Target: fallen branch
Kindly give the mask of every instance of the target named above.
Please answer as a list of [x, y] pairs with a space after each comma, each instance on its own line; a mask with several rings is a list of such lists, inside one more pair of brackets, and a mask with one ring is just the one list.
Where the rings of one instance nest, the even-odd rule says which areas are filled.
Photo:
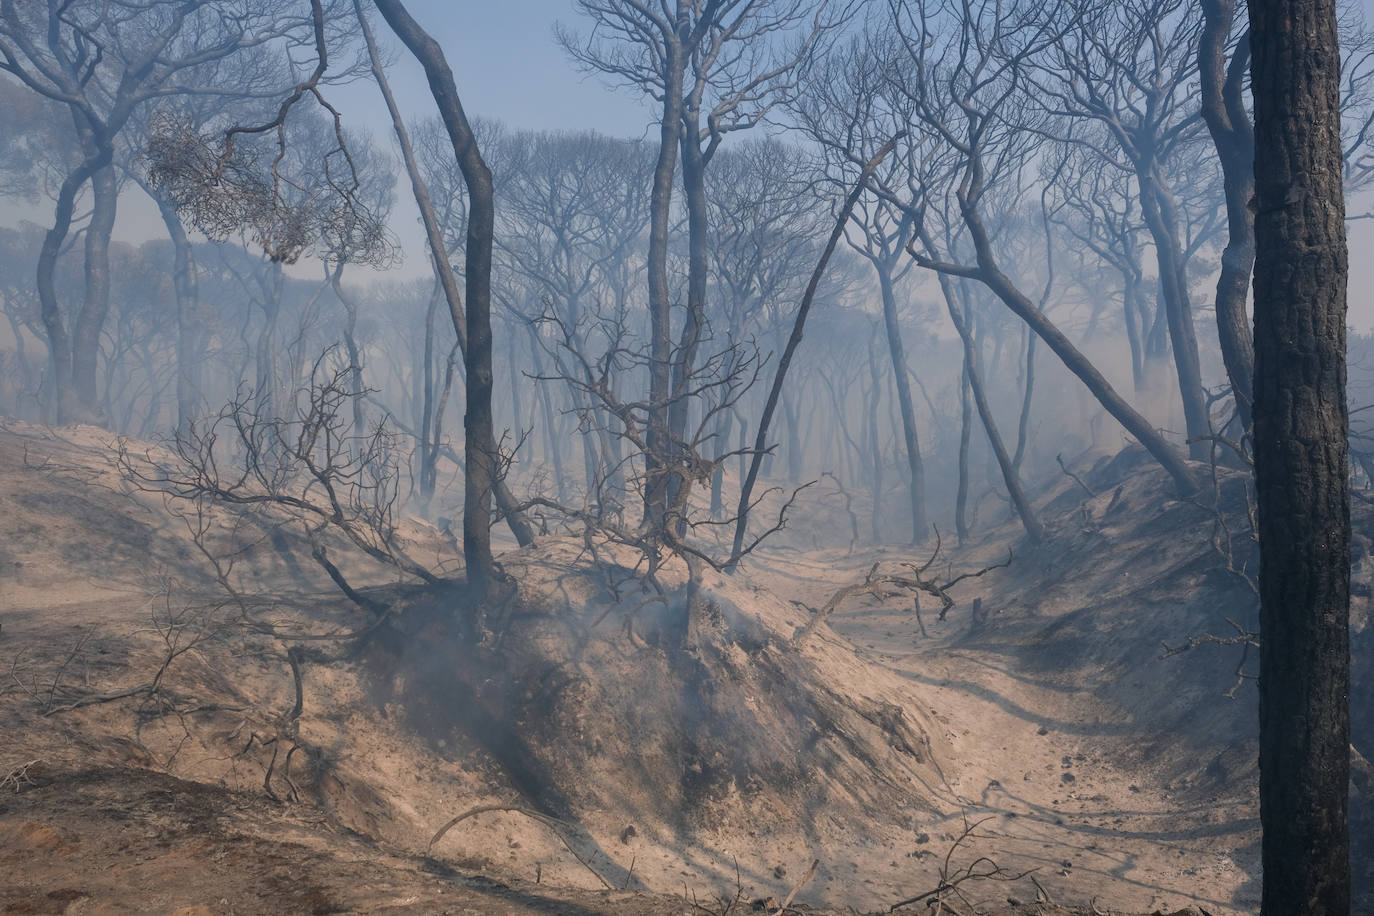
[[[1005, 561], [987, 566], [974, 572], [960, 574], [942, 584], [926, 579], [925, 575], [938, 558], [941, 548], [937, 529], [937, 543], [931, 556], [924, 564], [906, 563], [900, 564], [911, 571], [911, 575], [891, 574], [878, 576], [878, 563], [874, 563], [864, 580], [839, 588], [820, 609], [815, 610], [805, 625], [797, 629], [790, 642], [793, 649], [798, 648], [845, 600], [860, 594], [866, 594], [881, 599], [905, 593], [926, 593], [940, 600], [942, 606], [938, 619], [944, 621], [947, 613], [956, 603], [947, 593], [948, 589], [963, 580], [980, 577], [993, 570], [1008, 566], [1015, 557], [1010, 551]], [[919, 599], [914, 607], [924, 636], [924, 625], [920, 618]]]
[[940, 868], [938, 884], [935, 888], [902, 900], [890, 906], [888, 913], [913, 904], [924, 902], [934, 916], [945, 913], [949, 897], [956, 897], [966, 905], [971, 905], [959, 889], [965, 882], [984, 880], [1004, 882], [1014, 882], [1029, 876], [1039, 889], [1039, 883], [1033, 876], [1034, 868], [1018, 873], [1008, 871], [987, 856], [980, 855], [967, 865], [960, 868], [953, 868], [952, 863], [953, 855], [971, 840], [984, 837], [975, 833], [976, 828], [993, 817], [989, 816], [971, 823], [966, 821], [963, 831], [954, 841], [946, 853]]
[[545, 825], [556, 835], [571, 854], [609, 890], [615, 890], [614, 886], [575, 850], [560, 828], [567, 825], [564, 821], [523, 806], [503, 804], [488, 804], [472, 808], [456, 816], [441, 827], [430, 840], [426, 849], [427, 856], [436, 844], [455, 826], [465, 820], [480, 814], [499, 811], [521, 814]]
[[16, 793], [20, 791], [22, 785], [34, 786], [36, 784], [29, 774], [29, 770], [39, 764], [39, 760], [34, 759], [13, 768], [0, 778], [0, 790], [12, 788]]
[[788, 909], [796, 895], [800, 890], [811, 878], [814, 874], [819, 864], [819, 860], [815, 858], [809, 868], [796, 885], [791, 890], [780, 907], [773, 914], [773, 916], [782, 916]]
[[1074, 481], [1091, 497], [1095, 497], [1097, 494], [1077, 475], [1070, 471], [1064, 462], [1061, 454], [1056, 454], [1056, 460], [1064, 474]]

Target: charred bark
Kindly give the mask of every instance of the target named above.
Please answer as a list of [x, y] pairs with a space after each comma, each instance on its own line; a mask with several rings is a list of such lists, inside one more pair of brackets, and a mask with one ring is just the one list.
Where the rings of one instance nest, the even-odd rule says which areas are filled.
[[1335, 0], [1252, 0], [1249, 4], [1255, 125], [1256, 220], [1254, 430], [1261, 563], [1260, 800], [1263, 835], [1263, 914], [1345, 915], [1350, 912], [1349, 841], [1347, 819], [1349, 781], [1349, 578], [1350, 540], [1345, 348], [1347, 263], [1340, 135], [1340, 64]]
[[496, 574], [490, 537], [493, 492], [500, 478], [500, 460], [494, 435], [491, 400], [493, 383], [492, 344], [490, 317], [494, 211], [492, 179], [463, 108], [451, 70], [440, 45], [416, 23], [400, 0], [374, 0], [376, 7], [393, 31], [422, 65], [467, 186], [470, 203], [466, 243], [467, 345], [465, 355], [466, 390], [463, 549], [469, 585], [475, 597], [484, 599]]

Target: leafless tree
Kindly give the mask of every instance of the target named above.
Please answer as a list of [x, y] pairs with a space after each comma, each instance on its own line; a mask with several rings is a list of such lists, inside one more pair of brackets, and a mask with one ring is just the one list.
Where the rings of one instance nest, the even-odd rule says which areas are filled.
[[972, 262], [961, 261], [959, 252], [935, 249], [912, 251], [918, 263], [941, 274], [968, 278], [982, 283], [1035, 332], [1116, 420], [1141, 442], [1174, 479], [1181, 492], [1192, 493], [1196, 487], [1192, 472], [1165, 438], [1116, 391], [1109, 382], [1001, 268], [985, 212], [990, 188], [1005, 190], [1024, 179], [1023, 168], [1043, 134], [1024, 119], [1036, 117], [1022, 96], [1028, 85], [1026, 74], [1029, 58], [1044, 52], [1057, 37], [1049, 4], [1032, 0], [1010, 6], [990, 4], [890, 3], [892, 28], [900, 39], [900, 54], [891, 67], [888, 85], [902, 105], [909, 105], [923, 141], [936, 144], [917, 196], [907, 204], [920, 208], [926, 199], [950, 200], [966, 234]]
[[[564, 27], [557, 31], [561, 45], [584, 67], [648, 95], [661, 105], [659, 147], [652, 182], [648, 255], [648, 293], [651, 332], [650, 401], [656, 405], [647, 436], [652, 454], [663, 452], [663, 443], [682, 438], [690, 402], [679, 396], [693, 368], [704, 327], [707, 280], [707, 226], [706, 170], [726, 133], [754, 126], [791, 89], [819, 39], [847, 17], [849, 7], [822, 0], [684, 0], [652, 6], [629, 0], [578, 0], [577, 8], [590, 19], [592, 28], [585, 38]], [[686, 310], [679, 342], [672, 342], [668, 257], [674, 177], [681, 147], [682, 179], [688, 218], [689, 257]], [[680, 483], [673, 475], [648, 475], [655, 488], [645, 493], [645, 523], [653, 530], [665, 525], [666, 509]]]
[[[1194, 137], [1200, 125], [1189, 95], [1196, 80], [1197, 47], [1200, 23], [1183, 0], [1137, 0], [1108, 4], [1083, 0], [1048, 11], [1053, 38], [1039, 53], [1027, 56], [1028, 73], [1047, 109], [1063, 124], [1062, 131], [1071, 141], [1094, 153], [1101, 168], [1130, 168], [1141, 212], [1155, 250], [1159, 279], [1193, 458], [1205, 459], [1211, 425], [1207, 416], [1178, 205], [1167, 175], [1168, 162]], [[1086, 120], [1102, 129], [1079, 132], [1079, 123]]]
[[[310, 20], [273, 3], [250, 0], [212, 4], [190, 4], [173, 0], [158, 0], [127, 7], [91, 2], [32, 4], [8, 0], [0, 5], [0, 67], [31, 90], [68, 108], [80, 143], [81, 159], [66, 175], [57, 194], [54, 219], [39, 257], [36, 282], [53, 363], [58, 422], [97, 419], [99, 404], [96, 388], [98, 342], [108, 308], [109, 282], [108, 249], [114, 226], [118, 194], [113, 159], [123, 131], [137, 111], [161, 96], [193, 87], [204, 95], [226, 91], [215, 82], [216, 66], [227, 58], [278, 42], [295, 42], [310, 34]], [[85, 287], [82, 305], [69, 328], [54, 287], [55, 264], [72, 225], [78, 195], [90, 185], [93, 211], [85, 233]]]

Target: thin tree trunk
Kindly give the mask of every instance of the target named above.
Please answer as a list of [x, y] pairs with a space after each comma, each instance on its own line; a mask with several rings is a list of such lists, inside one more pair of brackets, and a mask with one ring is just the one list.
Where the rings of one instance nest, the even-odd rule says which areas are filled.
[[894, 381], [901, 419], [908, 469], [908, 487], [912, 529], [911, 543], [916, 544], [925, 541], [927, 532], [924, 470], [904, 347], [902, 339], [890, 261], [873, 260], [878, 274], [889, 353], [894, 373]]
[[1019, 473], [1027, 450], [1029, 435], [1029, 424], [1033, 399], [1035, 375], [1035, 361], [1037, 337], [1027, 326], [1025, 333], [1027, 341], [1026, 346], [1022, 404], [1018, 424], [1017, 444], [1012, 463], [1013, 468]]
[[721, 410], [717, 418], [714, 439], [717, 454], [711, 480], [711, 497], [710, 512], [712, 519], [720, 519], [723, 513], [723, 490], [724, 460], [721, 456], [729, 450], [729, 435], [733, 423], [731, 410]]
[[345, 309], [346, 321], [343, 331], [345, 346], [349, 362], [350, 393], [352, 402], [353, 434], [360, 446], [366, 431], [363, 407], [363, 391], [361, 359], [356, 339], [356, 329], [358, 314], [357, 301], [343, 288], [342, 275], [345, 263], [340, 261], [330, 275], [330, 285]]
[[1128, 342], [1131, 354], [1133, 390], [1138, 395], [1143, 393], [1147, 388], [1145, 341], [1148, 332], [1147, 321], [1148, 316], [1143, 301], [1140, 288], [1141, 281], [1138, 275], [1123, 271], [1123, 301]]
[[109, 309], [110, 283], [109, 249], [116, 215], [118, 188], [113, 165], [105, 165], [91, 175], [93, 210], [85, 233], [84, 301], [73, 325], [72, 338], [72, 373], [77, 405], [87, 420], [99, 420], [100, 412], [96, 381], [98, 369], [101, 335]]
[[[546, 452], [552, 463], [556, 487], [560, 503], [566, 503], [566, 477], [563, 470], [562, 451], [562, 437], [559, 436], [556, 424], [556, 415], [552, 405], [550, 387], [547, 383], [541, 382], [538, 386], [538, 395], [540, 399], [544, 421]], [[537, 377], [543, 377], [542, 359], [539, 354], [539, 346], [537, 341], [532, 341], [532, 350], [533, 368]], [[531, 327], [530, 334], [535, 334], [535, 330]]]
[[[484, 161], [464, 111], [453, 76], [440, 45], [416, 23], [400, 0], [374, 0], [376, 7], [398, 37], [422, 65], [468, 190], [469, 208], [465, 256], [467, 308], [465, 317], [456, 308], [456, 289], [446, 288], [464, 358], [466, 409], [464, 415], [465, 468], [463, 546], [469, 582], [477, 596], [485, 596], [495, 571], [490, 542], [491, 506], [494, 494], [521, 547], [533, 542], [532, 532], [502, 480], [493, 424], [491, 399], [493, 384], [492, 349], [490, 314], [494, 207], [491, 174]], [[441, 275], [447, 263], [443, 246], [430, 245]], [[399, 138], [404, 131], [393, 102], [388, 103]], [[373, 53], [374, 70], [381, 70]]]
[[1228, 226], [1228, 242], [1222, 256], [1215, 303], [1219, 341], [1233, 396], [1244, 431], [1250, 433], [1254, 359], [1254, 348], [1246, 306], [1248, 289], [1255, 256], [1254, 215], [1249, 206], [1254, 193], [1254, 135], [1245, 103], [1244, 83], [1249, 56], [1249, 36], [1242, 37], [1228, 66], [1226, 48], [1234, 19], [1236, 0], [1202, 0], [1204, 23], [1198, 54], [1203, 117], [1211, 135], [1222, 171]]
[[109, 165], [111, 154], [105, 149], [99, 157], [85, 161], [64, 180], [57, 195], [53, 226], [46, 232], [37, 263], [35, 283], [40, 303], [40, 314], [48, 339], [54, 394], [55, 419], [58, 424], [77, 422], [78, 404], [73, 378], [73, 352], [72, 341], [57, 298], [55, 280], [57, 261], [71, 227], [77, 194], [96, 170]]
[[[682, 178], [688, 225], [688, 265], [687, 306], [675, 361], [672, 368], [672, 398], [668, 414], [670, 436], [669, 448], [673, 453], [684, 447], [687, 440], [687, 424], [690, 406], [686, 395], [694, 367], [704, 321], [707, 280], [707, 197], [705, 183], [706, 160], [700, 145], [699, 112], [693, 108], [684, 112], [681, 134]], [[674, 472], [667, 479], [667, 498], [670, 505], [679, 501], [679, 492], [685, 482], [679, 473]], [[686, 518], [670, 520], [680, 536], [685, 533]]]
[[1009, 496], [1026, 533], [1033, 543], [1043, 540], [1044, 530], [1024, 493], [1018, 472], [1007, 452], [984, 390], [979, 365], [979, 347], [975, 347], [970, 306], [967, 302], [960, 309], [953, 279], [944, 274], [938, 274], [939, 280], [951, 320], [962, 341], [965, 358], [964, 365], [970, 391]]
[[802, 444], [799, 433], [799, 419], [794, 399], [790, 394], [785, 392], [782, 401], [784, 419], [787, 427], [788, 442], [786, 460], [788, 481], [794, 485], [800, 482], [801, 472]]
[[748, 472], [742, 484], [732, 554], [726, 569], [732, 572], [737, 567], [747, 531], [749, 508], [749, 502], [766, 446], [768, 430], [792, 359], [803, 337], [806, 321], [817, 289], [829, 260], [842, 234], [857, 201], [875, 170], [895, 147], [897, 137], [886, 143], [867, 163], [841, 209], [830, 237], [804, 292], [787, 344], [779, 361], [757, 429], [755, 445]]
[[261, 304], [264, 315], [264, 321], [255, 343], [255, 398], [256, 410], [264, 417], [272, 418], [277, 416], [277, 391], [278, 383], [276, 337], [277, 324], [280, 311], [283, 279], [281, 262], [272, 261], [262, 265], [263, 274], [259, 276], [259, 285], [263, 293]]
[[644, 526], [651, 532], [659, 533], [665, 530], [669, 493], [669, 469], [666, 465], [671, 448], [671, 429], [669, 406], [672, 382], [671, 304], [667, 265], [673, 184], [682, 125], [685, 62], [680, 38], [675, 32], [664, 35], [663, 88], [659, 148], [651, 185], [648, 261], [646, 265], [650, 324], [649, 413], [646, 433]]
[[1348, 916], [1351, 902], [1347, 808], [1350, 780], [1349, 662], [1350, 509], [1345, 361], [1348, 263], [1345, 234], [1340, 123], [1340, 67], [1336, 0], [1250, 0], [1256, 196], [1254, 439], [1261, 563], [1260, 780], [1264, 916]]
[[969, 527], [967, 519], [967, 503], [970, 484], [969, 477], [969, 456], [971, 441], [972, 417], [972, 402], [970, 394], [968, 356], [965, 351], [961, 379], [960, 393], [961, 405], [961, 425], [958, 458], [958, 480], [956, 493], [955, 514], [956, 531], [960, 547], [967, 542], [969, 535]]
[[494, 222], [492, 177], [478, 147], [456, 89], [456, 84], [441, 47], [416, 23], [399, 0], [374, 0], [376, 7], [398, 37], [422, 65], [468, 190], [469, 207], [466, 246], [466, 408], [464, 416], [465, 454], [463, 537], [464, 557], [469, 585], [477, 597], [484, 599], [496, 574], [490, 540], [492, 492], [500, 475], [492, 416], [491, 268]]
[[866, 429], [868, 437], [870, 499], [872, 507], [870, 517], [871, 535], [874, 545], [882, 542], [882, 521], [884, 513], [883, 486], [883, 453], [879, 430], [878, 408], [881, 401], [882, 379], [877, 354], [873, 352], [873, 343], [870, 338], [868, 365], [870, 373], [870, 384], [866, 399]]
[[1184, 260], [1178, 234], [1178, 220], [1172, 198], [1156, 165], [1151, 163], [1137, 170], [1143, 216], [1152, 236], [1157, 258], [1161, 287], [1168, 320], [1168, 328], [1184, 412], [1189, 455], [1196, 460], [1205, 460], [1210, 452], [1210, 443], [1204, 440], [1211, 432], [1202, 381], [1191, 303], [1188, 295]]
[[441, 291], [438, 282], [426, 309], [424, 324], [424, 340], [422, 350], [422, 365], [419, 374], [421, 385], [421, 414], [419, 420], [420, 435], [418, 445], [420, 460], [419, 485], [422, 514], [427, 515], [437, 484], [437, 449], [432, 442], [431, 428], [434, 421], [434, 319]]
[[[929, 257], [921, 258], [921, 263], [941, 273], [967, 277], [983, 283], [1015, 314], [1029, 325], [1114, 418], [1139, 441], [1170, 475], [1181, 495], [1191, 495], [1197, 491], [1197, 483], [1184, 460], [1152, 425], [1122, 398], [1096, 368], [1048, 318], [1015, 285], [998, 267], [991, 242], [980, 215], [970, 204], [961, 201], [965, 223], [974, 242], [978, 266], [972, 268], [936, 262]], [[928, 238], [923, 239], [928, 255], [933, 251]]]
[[173, 282], [177, 303], [177, 343], [176, 347], [177, 375], [176, 381], [177, 431], [183, 435], [188, 434], [202, 404], [202, 375], [204, 330], [197, 314], [199, 304], [197, 275], [192, 246], [175, 206], [160, 197], [154, 197], [173, 247], [174, 257]]

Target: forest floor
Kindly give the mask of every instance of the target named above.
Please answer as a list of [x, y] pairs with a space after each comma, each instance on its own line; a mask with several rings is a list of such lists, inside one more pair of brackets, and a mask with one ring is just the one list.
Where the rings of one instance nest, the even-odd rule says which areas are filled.
[[[1213, 545], [1216, 515], [1205, 501], [1177, 501], [1156, 475], [1127, 455], [1083, 473], [1092, 494], [1067, 481], [1041, 495], [1047, 541], [1030, 547], [1010, 523], [944, 552], [931, 571], [944, 579], [1012, 561], [953, 587], [948, 615], [905, 596], [857, 596], [842, 604], [804, 649], [784, 650], [785, 639], [839, 588], [928, 557], [934, 546], [842, 549], [804, 545], [818, 525], [798, 525], [735, 580], [706, 583], [726, 622], [702, 640], [701, 667], [712, 672], [701, 715], [721, 746], [656, 763], [674, 739], [655, 722], [679, 707], [645, 695], [647, 678], [672, 679], [679, 672], [620, 624], [569, 654], [544, 623], [515, 622], [512, 653], [574, 669], [546, 721], [505, 695], [497, 703], [529, 734], [519, 755], [492, 738], [470, 741], [471, 712], [421, 706], [416, 693], [442, 683], [490, 707], [481, 685], [453, 679], [445, 655], [304, 664], [305, 711], [292, 719], [292, 680], [282, 639], [243, 635], [222, 622], [244, 612], [219, 599], [181, 519], [157, 495], [129, 490], [111, 463], [106, 433], [0, 424], [0, 840], [0, 913], [492, 913], [645, 914], [774, 912], [797, 886], [795, 912], [880, 912], [969, 869], [999, 872], [959, 886], [987, 914], [1252, 913], [1259, 905], [1253, 682], [1229, 696], [1242, 649], [1208, 645], [1164, 659], [1162, 649], [1253, 614], [1243, 582], [1225, 570]], [[356, 628], [358, 614], [338, 600], [297, 543], [270, 531], [240, 556], [239, 575], [272, 601], [257, 614], [280, 628]], [[567, 538], [506, 559], [530, 608], [559, 602], [602, 618], [605, 601], [570, 579], [581, 554]], [[689, 798], [701, 816], [675, 821], [693, 780], [662, 778], [685, 768], [730, 771]], [[409, 549], [441, 568], [444, 538], [415, 522]], [[418, 604], [401, 615], [419, 642], [443, 642], [442, 628]], [[486, 804], [507, 807], [469, 819], [431, 847], [430, 836], [459, 811]], [[796, 714], [772, 714], [781, 682], [796, 683]], [[395, 591], [379, 571], [357, 567], [358, 578]], [[1362, 616], [1357, 622], [1357, 655], [1368, 650]], [[541, 822], [512, 808], [560, 812]], [[537, 760], [544, 782], [517, 771]]]

